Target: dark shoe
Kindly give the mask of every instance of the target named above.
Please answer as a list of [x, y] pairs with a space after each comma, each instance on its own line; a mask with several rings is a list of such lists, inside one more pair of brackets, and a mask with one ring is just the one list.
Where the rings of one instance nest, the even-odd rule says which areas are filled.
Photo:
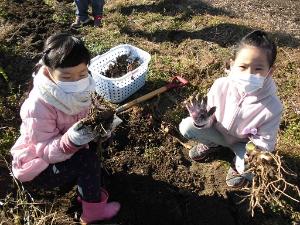
[[76, 17], [75, 21], [71, 24], [71, 28], [72, 28], [76, 29], [82, 27], [80, 26], [88, 24], [91, 20], [90, 18], [84, 19], [86, 20], [81, 21], [79, 17]]
[[247, 182], [246, 178], [242, 176], [232, 167], [230, 167], [227, 173], [226, 180], [226, 182], [227, 186], [236, 188], [240, 188], [244, 186]]
[[192, 160], [197, 161], [201, 161], [205, 159], [211, 153], [215, 151], [218, 146], [218, 145], [213, 144], [211, 145], [205, 145], [201, 143], [198, 143], [198, 144], [189, 150], [189, 156]]
[[101, 27], [102, 25], [102, 16], [94, 16], [94, 27]]

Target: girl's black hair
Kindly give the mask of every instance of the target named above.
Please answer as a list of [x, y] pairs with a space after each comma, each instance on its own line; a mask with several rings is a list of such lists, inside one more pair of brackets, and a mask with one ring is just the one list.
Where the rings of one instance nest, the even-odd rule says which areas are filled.
[[[51, 36], [45, 41], [44, 48], [42, 58], [42, 63], [38, 62], [33, 69], [34, 74], [37, 74], [42, 65], [43, 64], [52, 69], [61, 68], [71, 67], [79, 65], [79, 64], [84, 63], [87, 65], [90, 63], [91, 56], [88, 50], [84, 45], [83, 41], [78, 38], [71, 35], [67, 33], [59, 33]], [[33, 86], [32, 80], [29, 86], [31, 90]]]
[[89, 64], [91, 58], [90, 54], [88, 50], [84, 45], [83, 41], [78, 38], [71, 35], [67, 33], [60, 33], [51, 36], [47, 39], [44, 45], [44, 49], [42, 59], [43, 64], [51, 68], [51, 69], [71, 67], [76, 66], [82, 63]]
[[239, 44], [237, 46], [234, 52], [234, 59], [235, 59], [240, 50], [246, 46], [252, 46], [264, 49], [266, 50], [267, 57], [269, 64], [270, 68], [271, 67], [273, 66], [276, 59], [277, 51], [275, 43], [269, 38], [266, 32], [260, 30], [256, 30], [252, 32], [243, 37]]

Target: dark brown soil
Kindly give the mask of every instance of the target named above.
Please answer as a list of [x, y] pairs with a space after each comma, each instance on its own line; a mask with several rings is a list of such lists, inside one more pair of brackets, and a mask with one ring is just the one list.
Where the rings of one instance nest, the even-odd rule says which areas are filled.
[[13, 189], [11, 179], [12, 179], [9, 174], [10, 174], [9, 170], [8, 170], [6, 162], [2, 159], [0, 161], [0, 183], [1, 187], [0, 192], [0, 198], [2, 198], [10, 193]]
[[[251, 218], [247, 210], [247, 203], [238, 204], [243, 193], [226, 187], [225, 178], [227, 167], [223, 161], [231, 162], [233, 155], [228, 149], [220, 148], [218, 152], [204, 163], [191, 162], [188, 158], [188, 151], [184, 148], [170, 135], [159, 129], [160, 125], [165, 118], [162, 114], [162, 120], [153, 119], [153, 111], [147, 106], [143, 109], [136, 107], [129, 113], [122, 116], [124, 122], [117, 131], [113, 145], [106, 154], [104, 165], [110, 175], [106, 176], [105, 183], [107, 188], [111, 194], [111, 199], [120, 201], [123, 207], [119, 215], [113, 219], [111, 223], [124, 224], [189, 224], [211, 224], [215, 225], [222, 224], [261, 224], [260, 221], [267, 221], [270, 214], [263, 215], [257, 214], [255, 218]], [[160, 108], [175, 107], [171, 105], [164, 105], [163, 101], [158, 103]], [[276, 221], [287, 222], [285, 219], [272, 215], [276, 217]], [[135, 123], [138, 117], [139, 124]]]
[[18, 44], [24, 47], [26, 52], [30, 54], [35, 53], [35, 54], [41, 52], [43, 45], [44, 40], [50, 36], [50, 35], [60, 31], [67, 30], [68, 28], [66, 24], [60, 24], [56, 22], [51, 18], [54, 12], [51, 8], [40, 0], [32, 1], [14, 1], [2, 0], [0, 4], [4, 14], [4, 20], [2, 23], [8, 22], [13, 24], [14, 26], [13, 32], [4, 40], [8, 46]]
[[134, 70], [140, 66], [139, 59], [137, 58], [132, 59], [130, 56], [130, 55], [125, 54], [117, 57], [114, 63], [108, 66], [110, 67], [102, 74], [105, 76], [111, 78], [116, 78], [121, 77], [129, 72]]
[[[251, 218], [247, 208], [247, 203], [239, 204], [241, 192], [227, 188], [225, 182], [226, 170], [234, 155], [227, 149], [221, 149], [205, 163], [195, 163], [188, 160], [187, 150], [178, 143], [177, 139], [162, 131], [162, 124], [168, 124], [170, 120], [167, 113], [180, 106], [174, 102], [183, 100], [181, 90], [176, 90], [136, 107], [120, 115], [123, 122], [117, 130], [111, 147], [103, 154], [106, 158], [104, 162], [104, 183], [110, 194], [110, 199], [120, 201], [122, 205], [120, 213], [111, 221], [102, 224], [147, 225], [173, 225], [177, 224], [194, 225], [218, 225], [285, 224], [291, 224], [289, 219], [275, 213], [268, 211], [264, 214], [257, 213], [255, 218]], [[8, 49], [0, 49], [0, 66], [5, 69], [13, 85], [22, 84], [30, 79], [32, 67], [39, 57], [43, 41], [54, 32], [62, 31], [68, 29], [66, 24], [58, 24], [51, 19], [53, 11], [40, 0], [16, 1], [2, 0], [1, 3], [5, 9], [7, 20], [15, 26], [14, 32], [10, 33], [3, 41]], [[9, 172], [4, 161], [0, 161], [0, 200], [6, 197], [14, 188]], [[72, 217], [81, 212], [78, 203], [69, 201], [69, 196], [74, 196], [74, 190], [61, 196], [58, 201], [66, 204], [62, 204], [55, 210], [65, 212]], [[16, 129], [20, 128], [20, 120], [8, 121], [1, 117], [1, 127], [12, 126]], [[122, 69], [111, 69], [109, 77], [115, 77], [128, 70], [126, 63], [126, 70]], [[21, 45], [23, 54], [11, 53], [9, 48], [16, 44]], [[15, 106], [15, 111], [9, 110], [6, 115], [10, 114], [10, 118], [18, 118], [18, 106]], [[1, 83], [1, 89], [9, 87], [7, 83]], [[50, 202], [54, 197], [44, 196]], [[145, 92], [152, 85], [145, 86]], [[1, 95], [5, 96], [6, 92], [1, 90]]]

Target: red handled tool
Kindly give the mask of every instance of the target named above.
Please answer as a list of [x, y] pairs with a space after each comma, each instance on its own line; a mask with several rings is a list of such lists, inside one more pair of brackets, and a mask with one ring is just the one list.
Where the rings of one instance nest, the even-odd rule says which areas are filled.
[[116, 113], [119, 113], [127, 109], [128, 109], [137, 104], [145, 101], [152, 98], [153, 97], [171, 89], [180, 87], [184, 86], [188, 84], [188, 81], [183, 78], [179, 76], [174, 76], [176, 77], [173, 77], [171, 82], [162, 87], [151, 92], [138, 98], [127, 103], [121, 106], [116, 109]]

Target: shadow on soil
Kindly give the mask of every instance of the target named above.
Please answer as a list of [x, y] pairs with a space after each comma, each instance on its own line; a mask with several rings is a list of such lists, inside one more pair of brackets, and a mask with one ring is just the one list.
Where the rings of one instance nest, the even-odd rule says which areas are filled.
[[122, 209], [119, 215], [114, 219], [112, 221], [117, 223], [137, 225], [145, 224], [150, 225], [165, 224], [163, 225], [196, 224], [235, 224], [230, 207], [224, 198], [217, 196], [203, 196], [201, 197], [187, 190], [179, 189], [167, 183], [160, 181], [155, 181], [152, 177], [133, 174], [115, 174], [110, 178], [111, 196], [116, 200], [120, 201], [122, 205]]
[[205, 14], [216, 15], [222, 15], [231, 16], [230, 12], [226, 10], [213, 7], [201, 1], [195, 1], [173, 0], [165, 0], [163, 1], [155, 2], [152, 4], [146, 5], [136, 5], [122, 6], [116, 9], [122, 14], [128, 16], [134, 13], [159, 13], [165, 16], [176, 16], [175, 21], [186, 21], [191, 20], [193, 16]]
[[[121, 172], [111, 176], [108, 186], [111, 196], [110, 201], [116, 200], [122, 204], [121, 210], [117, 217], [111, 220], [110, 224], [155, 225], [161, 224], [168, 225], [200, 225], [217, 225], [268, 224], [261, 221], [267, 221], [271, 214], [261, 215], [256, 218], [251, 218], [247, 210], [247, 204], [237, 204], [237, 196], [238, 192], [230, 192], [227, 197], [223, 197], [216, 194], [209, 196], [204, 195], [200, 196], [188, 190], [178, 188], [165, 182], [158, 181], [149, 176], [143, 176], [135, 174], [125, 174]], [[274, 215], [280, 224], [288, 224], [285, 218]]]
[[5, 161], [2, 159], [0, 159], [0, 194], [0, 199], [2, 199], [10, 193], [13, 192], [14, 186], [13, 188], [13, 183], [12, 178], [10, 175], [10, 171], [9, 171]]
[[[184, 225], [242, 225], [246, 224], [253, 225], [288, 225], [293, 224], [289, 218], [285, 217], [279, 213], [275, 213], [267, 209], [264, 215], [258, 211], [253, 219], [247, 210], [248, 206], [246, 202], [239, 204], [241, 197], [244, 193], [241, 191], [229, 190], [225, 196], [221, 196], [216, 193], [211, 195], [198, 195], [188, 189], [179, 188], [169, 183], [157, 180], [151, 176], [142, 175], [121, 171], [110, 175], [105, 175], [105, 185], [110, 193], [110, 197], [109, 201], [119, 201], [122, 206], [120, 213], [110, 221], [100, 222], [96, 224], [109, 224], [154, 225], [158, 224], [171, 225], [181, 224]], [[51, 204], [51, 199], [62, 198], [61, 210], [66, 211], [72, 218], [76, 214], [81, 213], [81, 206], [76, 200], [76, 195], [75, 191], [71, 187], [65, 187], [58, 192], [45, 192], [41, 195], [35, 195], [35, 199], [39, 201], [43, 200]], [[4, 198], [8, 194], [14, 192], [14, 186], [11, 178], [6, 167], [2, 160], [0, 168], [0, 184], [1, 182], [0, 198]], [[71, 200], [71, 206], [65, 202]], [[220, 154], [217, 158], [223, 158]], [[296, 166], [298, 162], [294, 162]]]
[[34, 65], [33, 59], [24, 55], [15, 54], [8, 50], [3, 50], [0, 45], [0, 102], [1, 106], [0, 123], [0, 136], [2, 137], [1, 133], [6, 131], [12, 127], [17, 129], [21, 122], [21, 119], [19, 115], [21, 105], [27, 95], [25, 92], [29, 91], [31, 80], [32, 69]]
[[[3, 75], [1, 72], [0, 75], [0, 96], [4, 97], [10, 94], [11, 88], [18, 88], [19, 85], [23, 86], [31, 77], [32, 70], [34, 66], [34, 63], [32, 58], [23, 55], [19, 55], [15, 54], [8, 50], [3, 50], [0, 45], [0, 67], [3, 71]], [[24, 90], [24, 88], [20, 88], [20, 90]]]
[[[205, 41], [212, 42], [216, 43], [223, 47], [229, 47], [237, 43], [244, 36], [248, 33], [255, 30], [249, 27], [240, 25], [225, 23], [214, 26], [207, 27], [201, 30], [191, 32], [183, 30], [178, 29], [162, 30], [158, 30], [153, 32], [149, 32], [141, 30], [133, 30], [129, 27], [125, 27], [121, 28], [121, 32], [131, 36], [136, 36], [145, 38], [153, 42], [170, 42], [179, 44], [180, 43], [187, 39], [200, 39]], [[269, 33], [271, 37], [273, 37], [277, 44], [281, 47], [285, 46], [286, 47], [297, 48], [300, 44], [300, 40], [288, 34], [279, 32], [275, 32], [273, 33]]]
[[[290, 170], [291, 174], [295, 174], [292, 176], [288, 176], [288, 181], [293, 184], [296, 184], [300, 190], [300, 159], [299, 155], [298, 157], [292, 156], [284, 155], [282, 157], [282, 161], [284, 161], [285, 167], [286, 168], [288, 168]], [[296, 202], [288, 200], [289, 204], [291, 204], [294, 208], [295, 211], [300, 212], [300, 204]], [[295, 193], [291, 193], [291, 197], [292, 196], [299, 200], [300, 198], [300, 196], [295, 196]], [[299, 222], [300, 224], [300, 221]]]

